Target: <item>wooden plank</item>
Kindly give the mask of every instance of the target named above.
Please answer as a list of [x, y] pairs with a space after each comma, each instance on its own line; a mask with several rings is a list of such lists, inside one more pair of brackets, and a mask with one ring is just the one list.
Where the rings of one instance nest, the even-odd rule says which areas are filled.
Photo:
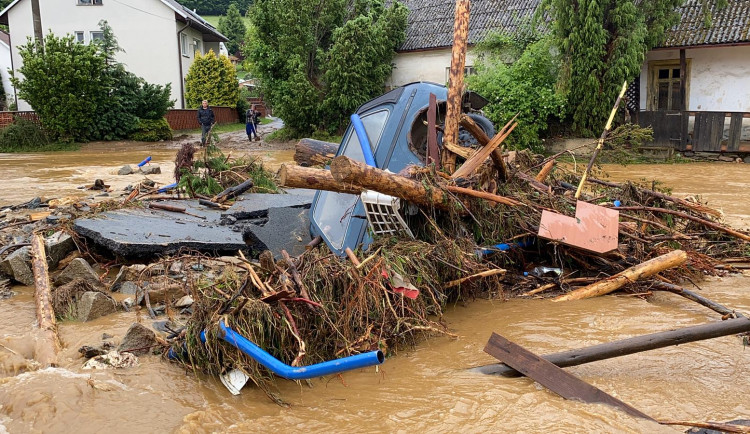
[[681, 139], [680, 144], [678, 149], [681, 151], [686, 151], [689, 140], [689, 120], [690, 116], [689, 112], [683, 111], [681, 115], [682, 115], [681, 126]]
[[426, 163], [427, 165], [435, 163], [438, 170], [441, 168], [441, 164], [440, 153], [437, 142], [437, 103], [436, 94], [430, 93], [429, 98], [429, 102], [427, 114], [428, 127], [427, 136], [427, 142]]
[[692, 141], [692, 151], [697, 152], [702, 150], [701, 140], [703, 116], [703, 113], [699, 112], [694, 114], [694, 123]]
[[[726, 336], [750, 331], [750, 319], [744, 317], [722, 321], [718, 321], [706, 324], [633, 337], [582, 348], [544, 355], [543, 358], [561, 368], [614, 358], [646, 351]], [[508, 376], [514, 376], [519, 375], [515, 370], [502, 364], [494, 364], [477, 367], [473, 369], [481, 373]]]
[[679, 56], [680, 54], [680, 93], [681, 99], [680, 103], [681, 107], [678, 109], [682, 111], [687, 110], [687, 91], [686, 93], [687, 70], [686, 53], [685, 49], [680, 49]]
[[724, 112], [715, 112], [710, 114], [711, 122], [711, 137], [710, 139], [711, 151], [717, 152], [721, 151], [721, 143], [723, 135], [724, 125], [726, 116]]
[[489, 354], [566, 399], [579, 400], [586, 403], [603, 403], [620, 409], [633, 416], [655, 421], [654, 419], [642, 412], [576, 377], [533, 353], [497, 334], [493, 333], [484, 349]]
[[735, 152], [739, 150], [739, 145], [742, 132], [743, 113], [732, 113], [731, 116], [729, 131], [727, 146], [727, 151], [731, 152]]

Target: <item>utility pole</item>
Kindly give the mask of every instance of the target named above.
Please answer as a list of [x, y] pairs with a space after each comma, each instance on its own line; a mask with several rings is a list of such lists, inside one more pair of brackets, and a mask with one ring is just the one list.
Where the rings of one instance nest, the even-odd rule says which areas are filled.
[[40, 5], [39, 0], [32, 0], [31, 7], [32, 5], [32, 12], [34, 32], [34, 36], [37, 43], [41, 47], [43, 47], [43, 33], [41, 20]]

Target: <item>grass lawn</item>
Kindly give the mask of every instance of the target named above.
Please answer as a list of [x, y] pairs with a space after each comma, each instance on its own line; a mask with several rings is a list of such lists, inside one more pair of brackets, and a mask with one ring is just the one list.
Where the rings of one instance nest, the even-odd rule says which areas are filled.
[[[208, 23], [215, 27], [218, 27], [219, 20], [222, 16], [201, 15]], [[249, 18], [243, 16], [243, 21], [246, 27], [247, 27], [251, 26], [251, 22]]]

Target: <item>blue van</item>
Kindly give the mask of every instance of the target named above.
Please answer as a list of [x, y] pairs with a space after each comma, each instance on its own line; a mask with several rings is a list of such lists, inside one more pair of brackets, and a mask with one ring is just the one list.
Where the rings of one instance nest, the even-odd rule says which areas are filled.
[[[438, 125], [444, 119], [447, 90], [445, 86], [427, 82], [415, 82], [395, 89], [362, 105], [356, 112], [362, 120], [378, 168], [397, 173], [409, 165], [424, 165], [427, 139], [426, 114], [431, 93], [436, 95], [438, 103]], [[333, 252], [343, 257], [346, 247], [353, 249], [361, 244], [367, 246], [373, 240], [367, 232], [367, 223], [364, 207], [358, 195], [321, 191], [315, 194], [310, 211], [311, 233], [313, 237], [320, 235]], [[336, 156], [344, 155], [356, 161], [365, 162], [357, 135], [351, 123], [344, 135]], [[479, 110], [488, 102], [480, 96], [469, 92], [463, 96], [465, 111], [472, 109]], [[471, 115], [490, 137], [495, 134], [492, 123], [484, 117]]]

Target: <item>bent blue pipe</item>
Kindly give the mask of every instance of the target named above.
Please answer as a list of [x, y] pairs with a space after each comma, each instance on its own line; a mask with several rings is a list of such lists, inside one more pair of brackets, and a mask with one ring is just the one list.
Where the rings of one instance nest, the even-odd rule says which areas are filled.
[[355, 130], [357, 136], [364, 156], [365, 162], [368, 166], [377, 167], [373, 153], [370, 144], [369, 139], [367, 135], [363, 124], [359, 115], [355, 113], [350, 116], [351, 122]]
[[[244, 337], [220, 322], [220, 326], [223, 339], [276, 374], [287, 379], [294, 380], [308, 379], [381, 364], [385, 361], [382, 351], [374, 351], [302, 367], [292, 367], [280, 361]], [[169, 359], [179, 359], [178, 353], [170, 349], [168, 355]], [[199, 334], [202, 342], [206, 343], [205, 330]]]
[[137, 167], [141, 167], [145, 165], [146, 164], [151, 161], [152, 157], [150, 156], [149, 156], [147, 158], [142, 161], [143, 162], [138, 163]]
[[478, 250], [476, 253], [480, 255], [486, 255], [498, 252], [499, 251], [507, 251], [513, 248], [523, 247], [527, 247], [533, 244], [533, 240], [522, 240], [516, 243], [502, 243], [491, 246], [490, 247]]
[[167, 191], [176, 187], [177, 187], [178, 183], [173, 183], [168, 185], [167, 185], [157, 190], [158, 193], [163, 193]]

